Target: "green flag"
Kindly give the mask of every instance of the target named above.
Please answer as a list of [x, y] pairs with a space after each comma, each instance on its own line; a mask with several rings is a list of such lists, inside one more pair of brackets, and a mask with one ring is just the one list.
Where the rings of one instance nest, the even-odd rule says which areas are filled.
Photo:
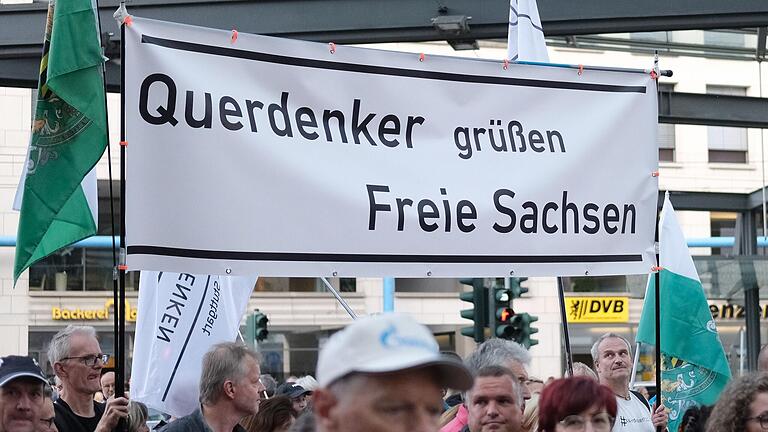
[[100, 45], [96, 12], [91, 0], [66, 0], [49, 6], [35, 117], [33, 124], [18, 231], [14, 271], [14, 283], [28, 267], [59, 249], [96, 233], [96, 225], [81, 185], [84, 177], [97, 163], [104, 151], [107, 141], [106, 107], [102, 70], [104, 63]]
[[[660, 262], [662, 269], [660, 273], [660, 326], [662, 361], [661, 369], [662, 401], [669, 410], [669, 430], [675, 430], [687, 409], [692, 406], [713, 404], [731, 377], [730, 369], [697, 272], [668, 196], [666, 196], [660, 219]], [[651, 276], [649, 282], [638, 330], [637, 342], [655, 345], [655, 278]]]

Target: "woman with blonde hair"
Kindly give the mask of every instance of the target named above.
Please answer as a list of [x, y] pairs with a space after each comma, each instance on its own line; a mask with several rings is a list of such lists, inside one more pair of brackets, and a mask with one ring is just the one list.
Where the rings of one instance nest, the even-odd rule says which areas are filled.
[[130, 401], [128, 407], [128, 432], [149, 432], [149, 429], [146, 423], [148, 416], [148, 410], [145, 404], [135, 401]]

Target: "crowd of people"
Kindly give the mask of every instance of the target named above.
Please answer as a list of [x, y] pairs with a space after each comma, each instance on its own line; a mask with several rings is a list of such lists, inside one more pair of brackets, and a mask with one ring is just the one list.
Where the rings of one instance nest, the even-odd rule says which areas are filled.
[[[156, 428], [163, 432], [281, 432], [285, 431], [342, 432], [352, 431], [509, 432], [626, 432], [666, 430], [669, 420], [665, 406], [649, 403], [645, 396], [629, 388], [633, 354], [630, 343], [619, 334], [608, 333], [600, 336], [592, 348], [593, 366], [575, 364], [572, 376], [544, 381], [528, 375], [531, 357], [524, 347], [509, 340], [491, 339], [481, 344], [463, 360], [454, 353], [441, 353], [431, 331], [406, 315], [389, 313], [360, 318], [332, 336], [320, 351], [315, 377], [290, 378], [280, 385], [269, 375], [262, 373], [259, 355], [240, 343], [222, 343], [214, 346], [204, 355], [199, 387], [199, 406], [191, 414], [161, 422]], [[0, 359], [0, 432], [105, 432], [115, 430], [147, 432], [148, 409], [143, 403], [115, 394], [115, 373], [102, 373], [107, 357], [102, 352], [93, 327], [70, 326], [53, 336], [47, 356], [56, 376], [52, 385], [32, 358], [12, 355]], [[678, 431], [749, 432], [768, 430], [768, 373], [758, 372], [733, 379], [714, 406], [689, 408], [680, 423]], [[768, 363], [768, 352], [761, 354], [761, 366]]]

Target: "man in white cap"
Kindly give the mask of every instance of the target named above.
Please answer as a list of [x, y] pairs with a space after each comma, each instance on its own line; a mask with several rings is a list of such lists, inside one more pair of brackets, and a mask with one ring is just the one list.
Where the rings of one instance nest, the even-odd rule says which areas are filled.
[[43, 405], [44, 393], [44, 387], [47, 382], [41, 370], [32, 358], [20, 356], [9, 356], [0, 358], [0, 432], [35, 432]]
[[439, 417], [442, 411], [442, 388], [468, 390], [472, 384], [472, 378], [468, 370], [457, 360], [441, 355], [432, 333], [424, 326], [403, 314], [387, 313], [361, 318], [331, 337], [320, 352], [317, 369], [318, 388], [313, 397], [315, 418], [318, 432], [345, 432], [349, 431], [384, 432], [436, 432], [439, 428]]

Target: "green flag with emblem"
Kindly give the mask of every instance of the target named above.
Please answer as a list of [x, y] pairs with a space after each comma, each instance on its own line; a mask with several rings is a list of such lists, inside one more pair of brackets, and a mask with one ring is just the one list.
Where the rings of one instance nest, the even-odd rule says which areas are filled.
[[101, 51], [96, 12], [92, 0], [63, 0], [49, 5], [35, 116], [33, 123], [17, 238], [14, 272], [14, 282], [31, 265], [62, 248], [96, 233], [96, 224], [80, 183], [99, 160], [107, 145], [107, 126], [103, 75], [104, 59]]
[[[685, 412], [690, 406], [714, 404], [731, 376], [730, 369], [698, 275], [672, 206], [667, 195], [661, 212], [659, 245], [660, 249], [660, 329], [662, 360], [661, 371], [662, 401], [669, 410], [669, 429], [675, 431]], [[638, 328], [637, 342], [655, 345], [655, 278], [651, 275]]]

